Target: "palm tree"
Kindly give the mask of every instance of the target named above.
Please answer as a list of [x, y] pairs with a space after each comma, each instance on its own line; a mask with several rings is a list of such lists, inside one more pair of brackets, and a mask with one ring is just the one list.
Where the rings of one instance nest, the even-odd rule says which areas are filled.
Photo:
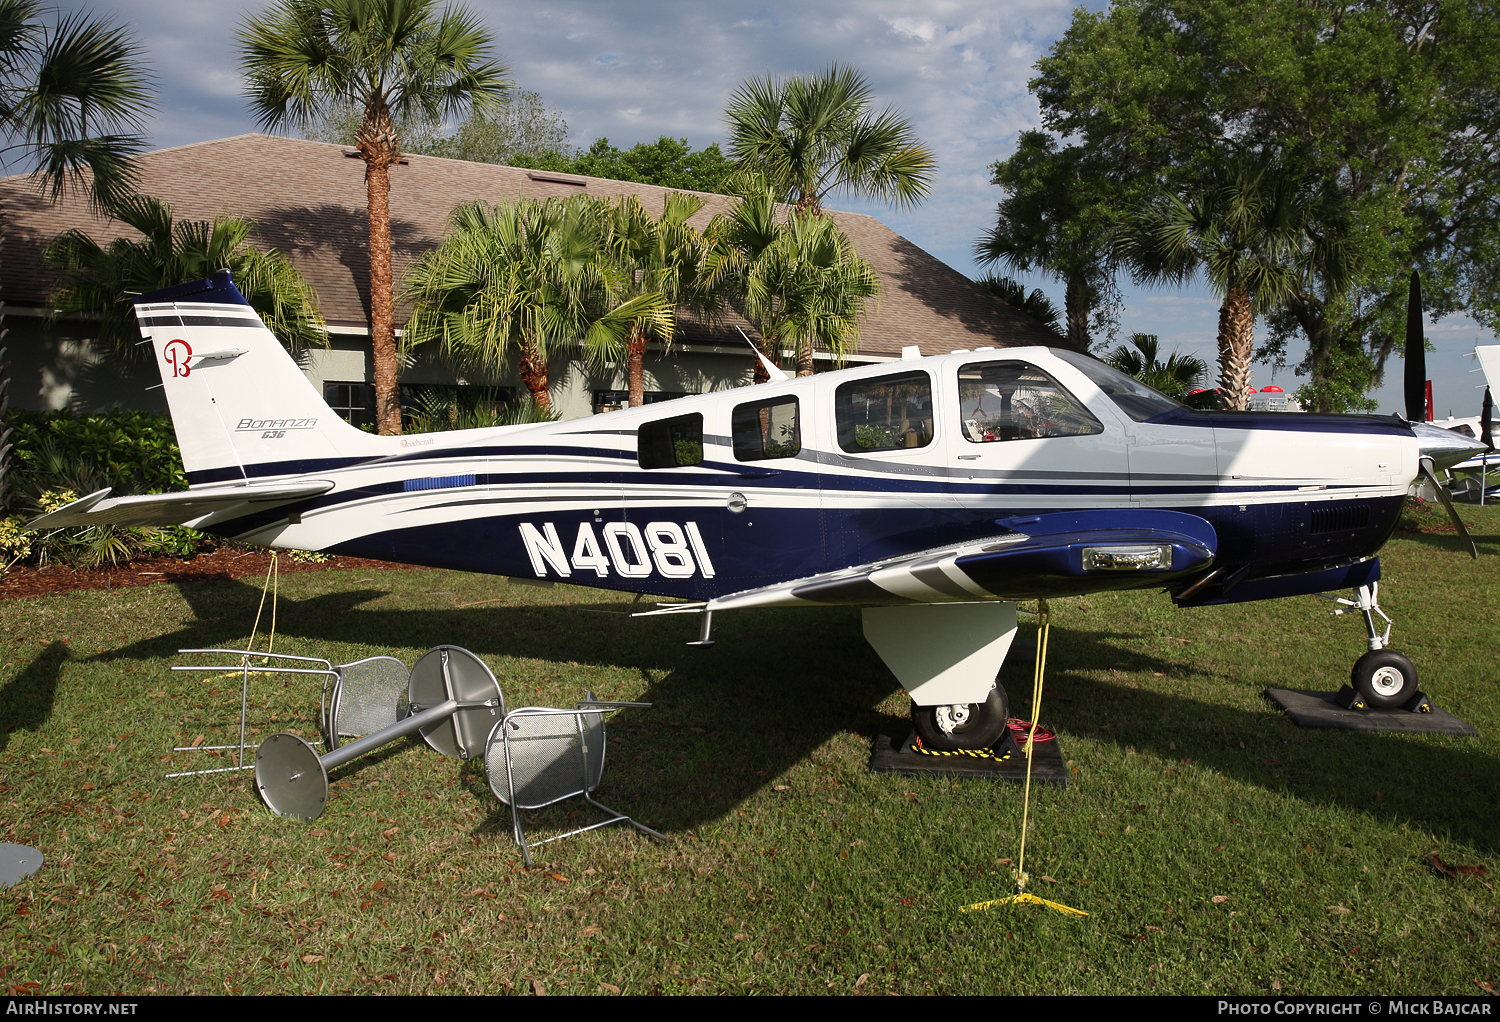
[[621, 299], [627, 283], [608, 249], [605, 227], [606, 204], [581, 198], [559, 202], [522, 199], [492, 206], [481, 202], [464, 204], [453, 212], [446, 240], [407, 270], [405, 294], [414, 307], [405, 332], [408, 345], [440, 340], [446, 355], [492, 373], [503, 372], [516, 348], [518, 373], [537, 405], [550, 410], [550, 358], [557, 346], [578, 344], [593, 363], [620, 357], [631, 331], [671, 335], [671, 303], [658, 291]]
[[143, 149], [142, 120], [153, 106], [140, 52], [127, 31], [107, 19], [95, 21], [81, 14], [68, 15], [49, 28], [38, 23], [44, 8], [34, 0], [0, 0], [0, 129], [8, 143], [2, 151], [34, 164], [33, 176], [54, 203], [70, 185], [83, 187], [95, 209], [104, 209], [131, 192], [136, 177], [132, 157]]
[[327, 344], [326, 327], [318, 310], [314, 289], [283, 254], [275, 250], [261, 251], [247, 244], [254, 223], [242, 218], [222, 216], [212, 221], [173, 221], [170, 205], [154, 198], [133, 196], [116, 204], [113, 216], [144, 236], [139, 240], [116, 239], [104, 247], [81, 230], [69, 231], [53, 241], [42, 256], [46, 265], [60, 273], [51, 301], [57, 314], [98, 316], [98, 341], [127, 360], [140, 356], [140, 332], [134, 312], [134, 295], [209, 276], [221, 268], [230, 268], [240, 291], [277, 337], [295, 352], [308, 344]]
[[258, 122], [267, 130], [308, 126], [328, 111], [351, 103], [364, 110], [356, 142], [366, 168], [369, 233], [371, 326], [377, 422], [382, 433], [400, 432], [389, 206], [389, 168], [400, 159], [400, 141], [396, 120], [434, 122], [469, 110], [493, 111], [503, 90], [510, 87], [506, 67], [490, 58], [491, 40], [474, 15], [462, 6], [436, 10], [435, 0], [277, 0], [269, 12], [247, 19], [239, 34], [240, 67], [249, 81]]
[[1120, 345], [1104, 360], [1112, 367], [1171, 397], [1181, 397], [1200, 385], [1209, 370], [1207, 363], [1195, 356], [1181, 354], [1174, 350], [1165, 363], [1159, 360], [1159, 339], [1155, 334], [1136, 333], [1131, 336], [1131, 347]]
[[[706, 200], [672, 191], [665, 196], [662, 217], [653, 219], [636, 196], [625, 197], [607, 213], [608, 244], [621, 270], [621, 300], [657, 292], [675, 305], [689, 307], [700, 313], [711, 313], [714, 304], [703, 288], [703, 268], [708, 246], [703, 234], [692, 227], [687, 221], [702, 209]], [[651, 334], [644, 319], [632, 328], [625, 344], [627, 368], [628, 405], [635, 408], [644, 402], [644, 354]], [[664, 320], [665, 332], [654, 335], [665, 347], [672, 343], [673, 320]]]
[[1184, 196], [1161, 195], [1138, 215], [1118, 246], [1122, 256], [1133, 264], [1138, 279], [1149, 283], [1183, 283], [1201, 268], [1221, 300], [1218, 336], [1220, 384], [1230, 409], [1248, 408], [1256, 316], [1279, 308], [1299, 293], [1314, 272], [1344, 279], [1351, 269], [1340, 245], [1321, 240], [1313, 234], [1311, 200], [1306, 190], [1272, 161], [1253, 153], [1221, 160], [1201, 187]]
[[[773, 188], [763, 182], [737, 204], [730, 214], [711, 227], [719, 244], [709, 263], [705, 279], [757, 327], [762, 345], [777, 357], [786, 346], [794, 346], [798, 375], [813, 375], [815, 350], [822, 348], [841, 358], [857, 347], [860, 320], [880, 291], [880, 280], [870, 264], [855, 253], [852, 244], [830, 219], [818, 215], [812, 209], [792, 210], [783, 216]], [[757, 358], [753, 376], [759, 383], [768, 377]]]
[[911, 122], [889, 107], [877, 115], [870, 110], [871, 92], [863, 77], [851, 68], [833, 64], [813, 77], [794, 76], [785, 80], [752, 77], [733, 94], [724, 114], [729, 127], [729, 155], [770, 181], [780, 200], [820, 213], [823, 199], [831, 192], [874, 197], [906, 208], [928, 197], [937, 172], [934, 153], [917, 139]]
[[1057, 309], [1043, 291], [1039, 288], [1034, 289], [1028, 294], [1022, 284], [1014, 279], [991, 274], [976, 280], [980, 287], [1057, 334], [1061, 335], [1062, 331]]
[[[50, 27], [39, 23], [44, 8], [34, 0], [0, 0], [0, 134], [4, 140], [0, 162], [7, 156], [33, 164], [32, 177], [53, 203], [71, 186], [81, 188], [97, 211], [130, 193], [137, 175], [131, 158], [143, 148], [142, 120], [152, 105], [141, 55], [127, 31], [107, 19], [94, 20], [80, 14], [66, 15]], [[8, 373], [0, 347], [0, 420], [7, 410]], [[4, 495], [10, 448], [0, 435], [0, 498]]]

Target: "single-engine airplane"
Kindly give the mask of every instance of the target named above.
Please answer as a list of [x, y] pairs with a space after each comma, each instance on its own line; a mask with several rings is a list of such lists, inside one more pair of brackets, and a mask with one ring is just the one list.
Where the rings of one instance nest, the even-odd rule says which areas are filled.
[[790, 379], [775, 371], [772, 382], [566, 421], [406, 436], [377, 436], [355, 429], [334, 413], [223, 272], [135, 298], [140, 327], [153, 346], [191, 489], [185, 492], [112, 498], [105, 489], [33, 521], [31, 527], [187, 525], [241, 541], [583, 585], [681, 600], [646, 613], [698, 613], [701, 644], [709, 644], [712, 614], [745, 608], [840, 605], [862, 606], [865, 635], [911, 696], [914, 727], [929, 749], [988, 748], [1004, 734], [1009, 705], [995, 678], [1016, 633], [1016, 600], [1160, 587], [1184, 608], [1352, 588], [1370, 634], [1352, 681], [1372, 706], [1400, 706], [1416, 692], [1416, 670], [1376, 625], [1380, 548], [1390, 536], [1413, 478], [1475, 454], [1473, 440], [1391, 417], [1193, 411], [1089, 357], [1045, 346], [961, 351]]

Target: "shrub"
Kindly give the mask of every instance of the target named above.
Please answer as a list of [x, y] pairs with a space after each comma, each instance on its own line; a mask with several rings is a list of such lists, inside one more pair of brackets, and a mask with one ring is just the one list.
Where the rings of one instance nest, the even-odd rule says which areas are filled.
[[0, 520], [0, 553], [7, 566], [22, 561], [41, 564], [51, 560], [94, 566], [144, 556], [190, 556], [209, 536], [180, 526], [162, 529], [97, 527], [80, 532], [60, 530], [51, 533], [22, 531], [26, 522], [98, 490], [110, 487], [116, 496], [186, 489], [187, 482], [169, 416], [132, 409], [82, 416], [66, 411], [40, 412], [12, 409], [4, 417], [12, 445]]

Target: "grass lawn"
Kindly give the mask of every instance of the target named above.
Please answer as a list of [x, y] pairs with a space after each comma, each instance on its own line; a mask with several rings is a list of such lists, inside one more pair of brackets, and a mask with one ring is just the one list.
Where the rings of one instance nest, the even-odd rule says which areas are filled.
[[[1262, 696], [1265, 686], [1336, 689], [1363, 648], [1363, 625], [1313, 597], [1181, 612], [1155, 592], [1057, 601], [1043, 719], [1076, 769], [1068, 789], [1034, 789], [1027, 861], [1038, 894], [1091, 912], [1086, 920], [1027, 906], [960, 915], [959, 906], [1014, 891], [1005, 861], [1018, 852], [1019, 788], [866, 773], [872, 734], [907, 708], [894, 680], [860, 636], [856, 609], [745, 612], [718, 616], [712, 649], [689, 649], [697, 618], [634, 619], [589, 612], [625, 609], [626, 598], [582, 589], [522, 587], [491, 577], [436, 571], [326, 571], [282, 578], [276, 650], [346, 660], [384, 652], [411, 662], [430, 646], [450, 642], [476, 651], [494, 668], [510, 704], [569, 705], [585, 691], [657, 704], [615, 718], [602, 798], [673, 837], [665, 846], [619, 826], [547, 846], [528, 873], [481, 771], [406, 740], [335, 771], [327, 812], [311, 826], [271, 816], [242, 774], [169, 782], [162, 773], [212, 763], [168, 750], [204, 734], [207, 745], [233, 740], [238, 684], [167, 672], [176, 649], [244, 643], [260, 595], [258, 582], [212, 582], [10, 600], [0, 605], [0, 840], [40, 847], [48, 862], [36, 876], [0, 893], [0, 984], [17, 993], [533, 992], [1146, 993], [1481, 993], [1500, 985], [1500, 671], [1500, 510], [1466, 508], [1482, 553], [1473, 563], [1449, 536], [1402, 536], [1386, 547], [1381, 599], [1432, 700], [1478, 727], [1480, 738], [1300, 731]], [[317, 684], [261, 680], [251, 688], [255, 734], [316, 728]], [[1005, 669], [1015, 715], [1028, 716], [1029, 664]], [[1435, 849], [1445, 862], [1487, 867], [1487, 875], [1449, 880], [1423, 861]], [[537, 830], [566, 824], [576, 805], [529, 815]]]

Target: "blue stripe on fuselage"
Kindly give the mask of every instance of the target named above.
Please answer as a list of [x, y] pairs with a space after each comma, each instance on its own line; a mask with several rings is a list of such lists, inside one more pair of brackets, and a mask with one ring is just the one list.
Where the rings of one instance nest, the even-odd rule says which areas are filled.
[[[551, 571], [543, 577], [601, 588], [691, 599], [705, 599], [900, 555], [915, 549], [954, 545], [995, 534], [1007, 519], [1071, 511], [1027, 508], [1011, 512], [921, 508], [825, 509], [750, 508], [738, 515], [721, 508], [635, 508], [617, 505], [594, 512], [595, 499], [583, 499], [578, 507], [519, 513], [501, 513], [465, 520], [384, 531], [334, 546], [329, 552], [496, 574], [534, 577], [535, 573], [521, 540], [520, 523], [553, 524], [565, 549], [571, 553], [580, 524], [587, 522], [597, 531], [609, 521], [696, 523], [708, 548], [716, 576], [669, 579], [654, 571], [645, 578], [600, 577], [587, 568], [564, 578]], [[1347, 502], [1327, 501], [1250, 505], [1239, 507], [1173, 508], [1206, 519], [1217, 534], [1217, 564], [1228, 567], [1252, 566], [1244, 580], [1324, 570], [1373, 556], [1390, 534], [1404, 500], [1399, 497]], [[1320, 535], [1310, 533], [1311, 509], [1352, 505], [1369, 506], [1370, 522], [1364, 528]], [[1144, 508], [1118, 508], [1122, 521]]]

